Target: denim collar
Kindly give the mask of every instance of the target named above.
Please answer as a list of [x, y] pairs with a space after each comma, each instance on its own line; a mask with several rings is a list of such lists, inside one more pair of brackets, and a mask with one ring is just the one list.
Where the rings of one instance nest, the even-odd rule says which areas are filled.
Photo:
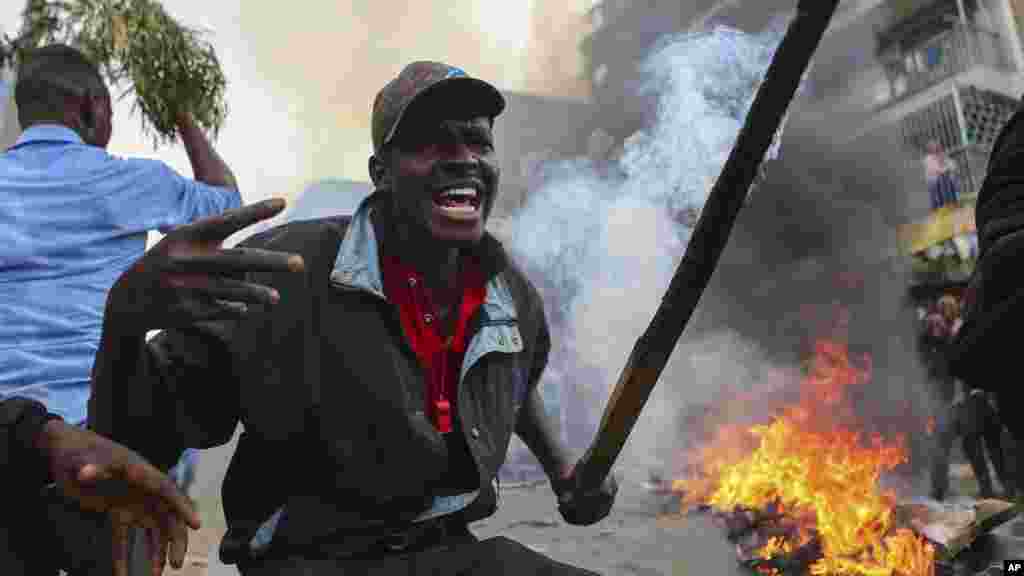
[[[371, 218], [377, 195], [376, 191], [360, 203], [345, 233], [330, 278], [331, 283], [343, 289], [363, 291], [385, 300], [378, 241]], [[512, 295], [501, 274], [491, 274], [487, 283], [487, 291], [483, 307], [488, 319], [493, 322], [516, 321], [517, 315]], [[481, 262], [486, 265], [489, 259], [503, 260], [507, 258], [499, 242], [487, 233], [482, 241]]]

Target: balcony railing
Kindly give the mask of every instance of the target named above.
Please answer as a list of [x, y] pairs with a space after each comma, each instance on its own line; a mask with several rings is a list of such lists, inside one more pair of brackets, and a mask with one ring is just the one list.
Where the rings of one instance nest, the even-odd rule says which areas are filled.
[[990, 149], [979, 145], [969, 145], [947, 152], [948, 157], [955, 162], [960, 186], [961, 201], [969, 201], [975, 197], [980, 188], [986, 173], [987, 162]]
[[916, 94], [949, 78], [979, 66], [998, 71], [1013, 71], [1015, 67], [1007, 50], [1003, 44], [1001, 36], [997, 33], [966, 24], [956, 24], [952, 28], [905, 52], [880, 56], [889, 84], [889, 97], [878, 105], [883, 107]]
[[988, 157], [996, 136], [1017, 108], [1017, 101], [1004, 95], [970, 86], [952, 86], [950, 93], [902, 117], [899, 121], [900, 136], [912, 162], [924, 157], [929, 142], [936, 142], [945, 150], [949, 158], [955, 162], [962, 196], [976, 194], [980, 188], [986, 172]]

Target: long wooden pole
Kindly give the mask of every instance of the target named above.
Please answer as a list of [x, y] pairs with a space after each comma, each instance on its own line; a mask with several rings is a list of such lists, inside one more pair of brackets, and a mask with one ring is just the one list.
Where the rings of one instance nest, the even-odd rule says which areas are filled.
[[610, 472], [703, 293], [708, 284], [753, 181], [814, 53], [830, 22], [839, 0], [799, 0], [796, 15], [776, 51], [732, 150], [703, 208], [682, 260], [648, 328], [637, 342], [610, 397], [595, 439], [580, 463], [577, 471], [579, 484], [585, 488], [596, 488]]

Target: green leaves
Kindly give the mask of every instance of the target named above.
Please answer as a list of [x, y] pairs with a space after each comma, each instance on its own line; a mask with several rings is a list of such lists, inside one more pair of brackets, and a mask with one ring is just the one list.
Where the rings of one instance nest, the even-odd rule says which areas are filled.
[[115, 88], [121, 88], [122, 96], [134, 95], [133, 111], [140, 111], [143, 130], [153, 136], [154, 144], [173, 142], [176, 138], [176, 118], [179, 112], [191, 112], [198, 125], [216, 135], [222, 126], [228, 112], [225, 100], [226, 80], [212, 45], [204, 39], [204, 32], [182, 26], [171, 18], [156, 0], [28, 0], [20, 33], [15, 39], [5, 37], [0, 44], [0, 65], [17, 60], [24, 50], [56, 42], [69, 44], [79, 49], [96, 63], [107, 80]]

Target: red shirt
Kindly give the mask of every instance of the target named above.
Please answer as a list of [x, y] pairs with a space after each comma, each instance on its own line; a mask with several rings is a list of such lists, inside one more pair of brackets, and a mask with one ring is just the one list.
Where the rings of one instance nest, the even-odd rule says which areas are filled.
[[384, 256], [383, 261], [383, 280], [385, 294], [389, 301], [398, 306], [404, 334], [426, 374], [426, 412], [440, 432], [446, 433], [452, 430], [452, 415], [455, 407], [459, 374], [466, 349], [468, 322], [483, 303], [486, 295], [485, 282], [478, 263], [472, 258], [462, 258], [457, 276], [458, 288], [461, 292], [458, 306], [449, 313], [457, 314], [451, 337], [446, 340], [442, 334], [442, 324], [439, 319], [439, 308], [419, 271], [394, 257]]

